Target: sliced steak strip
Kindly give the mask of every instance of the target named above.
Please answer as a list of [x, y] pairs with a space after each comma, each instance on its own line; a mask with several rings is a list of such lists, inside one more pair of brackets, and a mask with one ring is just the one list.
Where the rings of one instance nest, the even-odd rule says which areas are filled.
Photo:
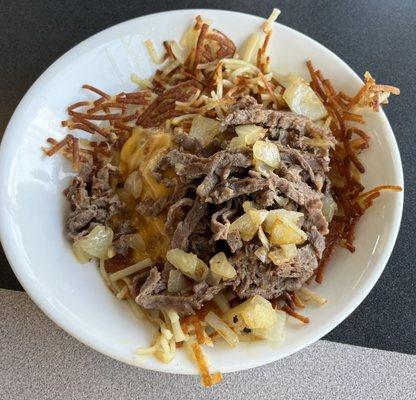
[[220, 240], [227, 240], [228, 230], [230, 225], [230, 221], [227, 217], [227, 214], [230, 210], [230, 205], [227, 206], [214, 213], [211, 217], [211, 226], [212, 236], [215, 241]]
[[89, 233], [97, 224], [108, 225], [110, 220], [113, 216], [121, 213], [124, 206], [115, 192], [111, 188], [110, 181], [110, 171], [114, 171], [114, 167], [108, 164], [95, 171], [91, 169], [86, 170], [74, 179], [66, 191], [66, 196], [70, 203], [71, 209], [66, 221], [66, 225], [69, 238], [75, 240]]
[[248, 177], [244, 178], [230, 178], [218, 184], [214, 187], [209, 195], [205, 200], [205, 201], [216, 204], [220, 204], [230, 200], [237, 197], [247, 194], [252, 193], [268, 188], [270, 184], [269, 180], [264, 178], [258, 177]]
[[189, 151], [195, 154], [199, 153], [203, 147], [200, 141], [196, 138], [189, 135], [189, 134], [178, 128], [176, 128], [173, 133], [173, 140], [178, 144], [180, 148], [184, 150]]
[[[214, 296], [221, 291], [224, 285], [219, 285], [210, 287], [204, 281], [193, 286], [190, 293], [182, 294], [156, 293], [152, 293], [148, 292], [149, 285], [145, 288], [145, 292], [140, 291], [139, 295], [135, 299], [136, 303], [146, 309], [155, 309], [162, 310], [173, 309], [181, 315], [187, 315], [194, 314], [195, 310], [201, 309], [205, 302], [212, 300]], [[148, 280], [152, 279], [152, 283], [154, 287], [156, 287], [150, 274]], [[142, 285], [145, 286], [147, 281]]]
[[187, 198], [182, 198], [175, 203], [169, 208], [166, 219], [165, 228], [166, 233], [173, 234], [175, 230], [177, 224], [182, 220], [184, 215], [183, 208], [186, 207], [190, 207], [194, 204], [194, 200]]
[[274, 174], [272, 174], [269, 178], [265, 178], [258, 175], [239, 179], [240, 178], [232, 178], [220, 183], [214, 187], [209, 196], [205, 201], [216, 204], [220, 204], [237, 197], [247, 194], [256, 192], [267, 189], [273, 190], [277, 189], [290, 199], [298, 204], [307, 208], [310, 201], [319, 200], [322, 196], [322, 194], [310, 188], [306, 183], [301, 181], [293, 182]]
[[183, 182], [188, 183], [199, 178], [204, 178], [197, 188], [197, 194], [201, 197], [206, 197], [212, 189], [220, 180], [226, 168], [248, 168], [251, 164], [251, 156], [249, 150], [228, 151], [222, 150], [207, 158], [200, 157], [189, 153], [184, 153], [174, 148], [161, 158], [154, 172], [156, 176], [161, 176], [160, 172], [165, 170], [170, 167], [174, 168], [175, 172]]
[[333, 137], [329, 129], [326, 129], [313, 122], [308, 118], [304, 116], [287, 111], [266, 110], [256, 103], [249, 99], [245, 98], [226, 116], [223, 122], [223, 126], [234, 126], [250, 124], [262, 125], [268, 128], [277, 128], [289, 131], [294, 130], [298, 132], [301, 136], [306, 135], [312, 137], [319, 137], [326, 138], [332, 141]]
[[138, 298], [145, 297], [150, 295], [159, 293], [166, 289], [166, 283], [161, 280], [161, 274], [155, 266], [150, 271], [147, 278], [141, 287], [138, 295], [136, 298], [136, 303]]
[[306, 183], [301, 181], [295, 182], [291, 182], [286, 179], [273, 174], [269, 179], [272, 186], [273, 187], [281, 192], [287, 197], [292, 200], [296, 203], [308, 209], [310, 202], [313, 201], [320, 200], [323, 195], [319, 192], [315, 191], [309, 187]]
[[202, 203], [199, 199], [196, 199], [193, 204], [192, 207], [186, 215], [183, 221], [179, 222], [173, 235], [171, 242], [171, 248], [178, 248], [187, 251], [189, 247], [189, 238], [196, 228], [201, 219], [205, 216], [208, 207], [206, 203]]
[[239, 232], [237, 231], [233, 231], [228, 233], [226, 240], [231, 252], [235, 253], [243, 247], [243, 243]]
[[316, 255], [310, 244], [298, 249], [298, 254], [294, 261], [279, 267], [272, 265], [266, 265], [261, 263], [254, 254], [254, 249], [247, 245], [245, 250], [239, 252], [234, 256], [230, 260], [237, 272], [237, 277], [231, 282], [227, 282], [235, 291], [239, 298], [245, 298], [251, 297], [257, 294], [267, 299], [277, 298], [285, 292], [299, 289], [312, 275], [318, 264]]

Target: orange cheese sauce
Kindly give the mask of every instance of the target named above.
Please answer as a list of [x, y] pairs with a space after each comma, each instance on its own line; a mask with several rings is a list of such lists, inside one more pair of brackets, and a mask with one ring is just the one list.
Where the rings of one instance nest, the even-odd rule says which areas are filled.
[[[170, 134], [158, 131], [148, 130], [139, 127], [134, 129], [131, 136], [124, 145], [120, 154], [120, 171], [125, 178], [135, 170], [139, 171], [143, 184], [142, 193], [137, 201], [141, 201], [150, 199], [155, 200], [170, 194], [172, 189], [168, 188], [162, 184], [158, 183], [152, 174], [152, 171], [160, 158], [172, 145], [172, 139]], [[169, 248], [170, 238], [165, 232], [165, 215], [155, 216], [142, 216], [134, 212], [135, 200], [131, 199], [127, 203], [134, 215], [133, 224], [138, 230], [146, 245], [146, 252], [141, 252], [135, 251], [134, 258], [140, 260], [149, 257], [154, 261], [159, 260], [165, 260], [166, 253]], [[171, 177], [173, 172], [166, 174], [166, 177]]]

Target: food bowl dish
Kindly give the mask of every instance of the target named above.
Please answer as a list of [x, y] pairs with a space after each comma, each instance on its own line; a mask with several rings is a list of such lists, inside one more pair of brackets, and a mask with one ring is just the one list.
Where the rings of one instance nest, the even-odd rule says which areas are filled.
[[[110, 92], [128, 91], [136, 88], [130, 79], [132, 71], [141, 76], [151, 76], [155, 68], [148, 56], [143, 40], [150, 39], [158, 46], [166, 39], [179, 37], [195, 16], [199, 14], [214, 20], [214, 25], [239, 44], [262, 22], [260, 18], [244, 14], [217, 10], [183, 10], [150, 15], [125, 22], [99, 33], [75, 47], [53, 64], [35, 83], [20, 103], [10, 122], [1, 145], [0, 160], [0, 233], [5, 252], [19, 281], [38, 306], [60, 326], [83, 343], [120, 361], [158, 371], [192, 374], [198, 371], [185, 352], [180, 352], [169, 365], [150, 357], [135, 358], [135, 349], [149, 344], [153, 332], [148, 322], [138, 323], [126, 305], [115, 298], [106, 287], [93, 263], [82, 266], [77, 263], [65, 238], [63, 217], [67, 204], [61, 193], [71, 180], [70, 166], [59, 157], [45, 159], [40, 149], [47, 137], [65, 133], [59, 122], [65, 118], [67, 104], [83, 99], [82, 84], [89, 83]], [[385, 193], [364, 216], [357, 227], [356, 252], [352, 255], [341, 249], [337, 251], [318, 290], [329, 302], [322, 307], [309, 306], [305, 313], [312, 321], [304, 327], [294, 320], [289, 320], [286, 341], [277, 349], [264, 342], [244, 343], [236, 349], [227, 348], [222, 342], [206, 352], [215, 369], [228, 372], [259, 366], [290, 355], [322, 337], [350, 314], [371, 290], [386, 265], [398, 233], [403, 203], [403, 193]], [[290, 72], [307, 77], [305, 61], [310, 58], [332, 81], [337, 88], [349, 94], [356, 92], [362, 83], [356, 74], [340, 59], [317, 42], [281, 24], [275, 24], [269, 51], [274, 61], [273, 67], [284, 73]], [[363, 184], [369, 188], [382, 184], [404, 185], [399, 151], [385, 113], [368, 114], [366, 127], [372, 138], [370, 148], [362, 158], [367, 168]]]

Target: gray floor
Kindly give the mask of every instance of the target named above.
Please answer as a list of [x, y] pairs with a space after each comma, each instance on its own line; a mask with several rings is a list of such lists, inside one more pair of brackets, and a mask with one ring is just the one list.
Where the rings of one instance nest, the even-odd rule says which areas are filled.
[[26, 294], [0, 289], [0, 352], [1, 356], [0, 373], [0, 400], [85, 399], [136, 399], [160, 400], [167, 399], [293, 399], [297, 398], [326, 400], [341, 399], [416, 399], [416, 356], [321, 341], [290, 357], [266, 366], [247, 371], [225, 375], [222, 383], [208, 390], [200, 387], [198, 378], [194, 377], [157, 373], [125, 365], [100, 354], [79, 343], [51, 322], [34, 304]]

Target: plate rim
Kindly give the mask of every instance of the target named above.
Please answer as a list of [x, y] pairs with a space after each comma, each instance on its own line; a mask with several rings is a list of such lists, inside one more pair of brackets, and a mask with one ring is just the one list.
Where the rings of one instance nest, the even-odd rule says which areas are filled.
[[[268, 364], [295, 353], [320, 339], [332, 330], [351, 314], [362, 302], [368, 295], [382, 274], [390, 257], [396, 242], [402, 219], [404, 195], [404, 188], [403, 168], [400, 153], [392, 127], [383, 110], [379, 113], [387, 125], [386, 136], [391, 145], [390, 151], [398, 167], [397, 175], [398, 183], [403, 189], [402, 193], [397, 193], [395, 216], [398, 217], [393, 230], [389, 235], [388, 242], [383, 251], [377, 264], [377, 268], [372, 271], [360, 293], [356, 293], [351, 302], [343, 305], [338, 313], [324, 328], [320, 328], [311, 338], [287, 351], [281, 356], [247, 362], [243, 366], [224, 368], [225, 373], [245, 370]], [[15, 241], [12, 235], [8, 233], [6, 208], [0, 207], [0, 237], [6, 257], [15, 275], [26, 292], [38, 307], [57, 325], [80, 342], [101, 353], [119, 361], [146, 369], [167, 373], [194, 375], [198, 372], [175, 371], [173, 366], [170, 371], [152, 366], [138, 364], [132, 359], [127, 359], [109, 351], [97, 341], [96, 337], [88, 334], [85, 330], [81, 332], [74, 326], [70, 319], [46, 302], [42, 293], [24, 272], [26, 262], [18, 253]], [[203, 14], [204, 12], [229, 14], [231, 16], [245, 16], [264, 22], [265, 18], [256, 15], [235, 11], [206, 8], [192, 8], [188, 9], [179, 9], [157, 12], [129, 19], [104, 29], [78, 43], [63, 54], [41, 73], [23, 96], [9, 120], [0, 145], [0, 187], [7, 182], [9, 169], [5, 162], [5, 155], [12, 145], [12, 132], [15, 122], [29, 105], [32, 92], [45, 81], [47, 81], [57, 68], [63, 63], [70, 61], [77, 54], [83, 54], [95, 45], [94, 41], [124, 25], [148, 18], [152, 18], [167, 14], [179, 14], [183, 12], [191, 12], [196, 14]], [[276, 23], [314, 43], [323, 51], [328, 53], [362, 82], [361, 78], [351, 67], [332, 51], [314, 39], [284, 24]], [[0, 204], [4, 204], [4, 199], [8, 198], [6, 191], [0, 190]]]

